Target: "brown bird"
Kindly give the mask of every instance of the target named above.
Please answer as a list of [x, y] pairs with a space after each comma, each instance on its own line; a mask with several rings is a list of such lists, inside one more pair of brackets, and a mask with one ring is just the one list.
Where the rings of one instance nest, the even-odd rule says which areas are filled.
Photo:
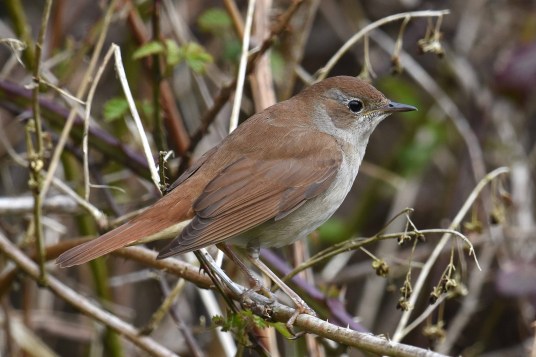
[[170, 187], [170, 192], [137, 217], [98, 238], [66, 251], [56, 260], [60, 267], [66, 267], [81, 264], [175, 226], [186, 220], [192, 220], [173, 241], [159, 253], [158, 259], [192, 251], [211, 245], [224, 242], [244, 247], [257, 259], [259, 247], [280, 247], [305, 237], [328, 219], [341, 204], [352, 186], [365, 152], [370, 135], [378, 124], [391, 113], [417, 110], [412, 106], [392, 102], [371, 85], [355, 77], [341, 76], [326, 79], [311, 86], [292, 98], [272, 106], [248, 119], [218, 145], [204, 155]]

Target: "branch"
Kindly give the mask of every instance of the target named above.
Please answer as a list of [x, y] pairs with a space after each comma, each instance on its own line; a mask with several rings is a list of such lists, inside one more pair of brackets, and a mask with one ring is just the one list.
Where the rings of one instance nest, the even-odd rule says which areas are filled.
[[[310, 315], [300, 314], [296, 320], [294, 326], [301, 328], [304, 332], [318, 335], [342, 344], [369, 352], [384, 355], [439, 357], [443, 355], [423, 349], [390, 341], [385, 338], [366, 333], [357, 332], [350, 329], [337, 326]], [[161, 356], [170, 356], [175, 355], [148, 337], [140, 336], [138, 330], [115, 316], [97, 307], [87, 299], [68, 287], [52, 276], [47, 279], [49, 289], [58, 296], [85, 314], [123, 335], [137, 346], [154, 355]], [[183, 277], [199, 285], [211, 286], [210, 279], [199, 272], [198, 268], [175, 259], [155, 260], [156, 253], [142, 248], [131, 247], [118, 250], [116, 254], [142, 262], [175, 275]], [[242, 302], [244, 307], [250, 309], [256, 314], [264, 318], [285, 323], [296, 312], [294, 308], [273, 301], [259, 294], [250, 292], [245, 300], [243, 295], [235, 295], [228, 291], [227, 292], [234, 300]], [[0, 232], [0, 250], [23, 271], [35, 280], [39, 278], [39, 270], [36, 264], [2, 234]]]
[[[477, 184], [451, 223], [448, 228], [454, 230], [460, 225], [463, 219], [478, 197], [480, 193], [485, 187], [489, 183], [499, 176], [511, 172], [507, 167], [501, 167], [489, 173]], [[451, 233], [446, 233], [441, 239], [422, 268], [418, 278], [413, 288], [413, 292], [409, 300], [409, 305], [414, 306], [418, 297], [420, 296], [420, 292], [424, 286], [425, 281], [428, 276], [433, 265], [438, 258], [442, 250], [450, 238]], [[399, 341], [410, 331], [404, 330], [411, 313], [411, 310], [403, 312], [398, 326], [393, 336], [393, 340]]]
[[[294, 0], [285, 13], [280, 18], [279, 22], [274, 26], [267, 39], [266, 38], [258, 50], [258, 51], [252, 53], [248, 59], [246, 70], [246, 75], [250, 75], [255, 67], [257, 61], [272, 45], [279, 34], [284, 31], [290, 20], [301, 4], [302, 4], [303, 0]], [[237, 83], [236, 78], [234, 81], [221, 89], [218, 95], [214, 100], [213, 106], [203, 115], [199, 129], [192, 137], [191, 144], [189, 150], [191, 151], [203, 136], [214, 119], [231, 95]]]
[[[148, 353], [155, 356], [176, 356], [174, 353], [159, 344], [151, 338], [145, 336], [141, 336], [136, 328], [120, 319], [114, 315], [96, 306], [89, 300], [65, 285], [59, 280], [49, 274], [47, 277], [47, 288], [59, 297], [91, 318], [102, 323], [125, 337], [134, 344]], [[40, 276], [38, 267], [33, 261], [14, 245], [0, 232], [0, 250], [22, 270], [37, 282]]]
[[378, 20], [366, 26], [348, 40], [325, 65], [325, 66], [318, 70], [315, 76], [316, 81], [320, 81], [325, 78], [326, 78], [329, 73], [342, 56], [356, 43], [369, 32], [385, 24], [402, 19], [414, 17], [440, 17], [449, 14], [450, 10], [431, 11], [433, 10], [426, 10], [424, 11], [420, 11], [408, 12], [392, 15]]

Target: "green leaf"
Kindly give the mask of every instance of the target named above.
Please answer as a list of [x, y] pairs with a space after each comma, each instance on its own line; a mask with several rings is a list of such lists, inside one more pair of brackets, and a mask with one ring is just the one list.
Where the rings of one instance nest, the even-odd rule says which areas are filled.
[[222, 9], [218, 8], [212, 8], [202, 13], [198, 19], [198, 25], [202, 31], [210, 32], [216, 35], [225, 33], [224, 31], [229, 29], [231, 25], [231, 20], [226, 11]]
[[165, 39], [166, 53], [166, 62], [168, 67], [172, 67], [178, 64], [182, 59], [182, 51], [181, 49], [174, 40], [168, 39], [166, 41]]
[[145, 44], [136, 50], [133, 55], [133, 59], [138, 59], [157, 54], [165, 53], [164, 52], [166, 49], [163, 44], [159, 41], [152, 41]]
[[204, 72], [207, 65], [208, 64], [213, 62], [213, 58], [203, 47], [196, 43], [189, 43], [182, 47], [182, 56], [190, 68], [195, 72], [200, 73]]
[[128, 111], [129, 107], [128, 106], [128, 102], [123, 98], [112, 98], [105, 103], [103, 109], [103, 116], [105, 120], [110, 122], [118, 119], [123, 118]]

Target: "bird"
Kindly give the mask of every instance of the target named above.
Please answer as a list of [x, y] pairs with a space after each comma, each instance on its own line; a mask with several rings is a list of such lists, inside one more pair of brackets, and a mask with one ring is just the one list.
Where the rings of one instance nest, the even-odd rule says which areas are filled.
[[[157, 260], [218, 244], [226, 244], [245, 248], [254, 261], [258, 262], [259, 248], [264, 247], [282, 247], [304, 238], [330, 218], [339, 207], [352, 187], [365, 153], [370, 136], [380, 122], [393, 113], [417, 110], [413, 106], [392, 101], [369, 83], [353, 76], [337, 76], [325, 79], [310, 86], [291, 98], [276, 104], [250, 117], [220, 143], [203, 155], [171, 185], [166, 194], [150, 207], [132, 220], [94, 239], [66, 251], [57, 258], [57, 264], [63, 268], [81, 264], [140, 241], [144, 238], [172, 228], [186, 221], [190, 221], [173, 240], [158, 253]], [[300, 301], [293, 301], [304, 309]]]

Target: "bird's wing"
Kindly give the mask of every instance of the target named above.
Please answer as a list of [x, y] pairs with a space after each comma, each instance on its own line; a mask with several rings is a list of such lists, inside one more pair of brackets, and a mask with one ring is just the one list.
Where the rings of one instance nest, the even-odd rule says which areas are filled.
[[193, 207], [196, 214], [192, 221], [170, 245], [160, 252], [159, 258], [164, 258], [180, 253], [196, 250], [206, 246], [219, 243], [231, 237], [251, 229], [271, 219], [281, 219], [310, 199], [327, 190], [335, 178], [343, 156], [338, 151], [333, 155], [329, 155], [324, 159], [317, 158], [314, 152], [305, 157], [293, 158], [282, 158], [267, 160], [259, 160], [243, 157], [230, 164], [213, 179], [208, 184], [195, 202]]

